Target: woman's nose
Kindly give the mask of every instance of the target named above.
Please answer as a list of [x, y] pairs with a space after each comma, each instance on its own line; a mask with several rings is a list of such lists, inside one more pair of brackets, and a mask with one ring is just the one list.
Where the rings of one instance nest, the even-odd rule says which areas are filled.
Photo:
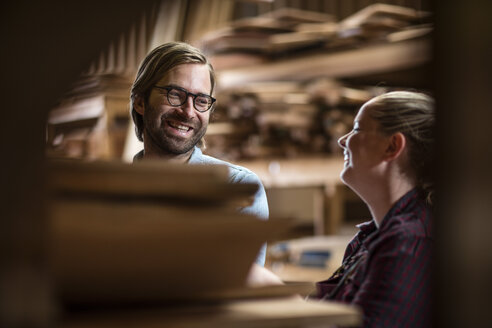
[[346, 140], [348, 136], [348, 134], [345, 134], [345, 135], [339, 138], [338, 141], [338, 145], [342, 148], [346, 148]]

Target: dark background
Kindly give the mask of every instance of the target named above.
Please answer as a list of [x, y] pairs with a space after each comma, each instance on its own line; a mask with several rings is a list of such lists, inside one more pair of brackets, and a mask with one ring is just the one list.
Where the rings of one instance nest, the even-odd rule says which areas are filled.
[[[45, 191], [44, 158], [45, 124], [48, 111], [65, 89], [90, 63], [107, 44], [138, 19], [137, 14], [150, 9], [154, 1], [24, 1], [3, 1], [0, 8], [1, 58], [2, 67], [1, 78], [2, 109], [0, 135], [2, 156], [0, 174], [1, 198], [0, 255], [0, 326], [49, 326], [54, 314], [50, 305], [50, 284], [45, 259]], [[437, 101], [438, 119], [438, 162], [435, 167], [438, 180], [438, 196], [436, 225], [437, 247], [435, 275], [436, 287], [436, 327], [480, 327], [491, 326], [490, 299], [492, 292], [492, 264], [490, 231], [492, 227], [492, 145], [492, 113], [489, 99], [491, 95], [492, 23], [490, 17], [492, 4], [489, 0], [449, 2], [440, 0], [433, 3], [436, 27], [434, 60], [431, 74]]]

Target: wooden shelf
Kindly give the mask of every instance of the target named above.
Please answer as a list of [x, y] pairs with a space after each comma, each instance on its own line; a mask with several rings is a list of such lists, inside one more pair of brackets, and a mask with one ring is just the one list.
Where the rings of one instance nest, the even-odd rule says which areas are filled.
[[256, 173], [263, 183], [266, 188], [286, 188], [312, 186], [334, 185], [340, 182], [340, 173], [343, 168], [343, 156], [315, 156], [317, 157], [304, 158], [260, 159], [239, 161], [238, 164], [246, 167]]
[[396, 42], [388, 42], [368, 45], [360, 48], [328, 53], [318, 53], [290, 59], [286, 59], [250, 66], [222, 70], [218, 72], [218, 84], [220, 88], [236, 87], [247, 83], [277, 80], [291, 80], [302, 81], [319, 77], [344, 78], [397, 71], [421, 66], [431, 61], [431, 39], [427, 37]]

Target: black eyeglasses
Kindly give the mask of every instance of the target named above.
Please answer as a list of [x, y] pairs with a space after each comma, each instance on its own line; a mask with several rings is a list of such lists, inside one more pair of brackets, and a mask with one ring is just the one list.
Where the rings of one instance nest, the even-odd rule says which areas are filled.
[[185, 104], [189, 96], [193, 96], [193, 101], [194, 107], [197, 111], [201, 112], [205, 112], [211, 108], [216, 99], [209, 95], [201, 94], [195, 94], [188, 91], [182, 88], [175, 86], [154, 86], [155, 88], [167, 90], [167, 99], [170, 105], [176, 107]]

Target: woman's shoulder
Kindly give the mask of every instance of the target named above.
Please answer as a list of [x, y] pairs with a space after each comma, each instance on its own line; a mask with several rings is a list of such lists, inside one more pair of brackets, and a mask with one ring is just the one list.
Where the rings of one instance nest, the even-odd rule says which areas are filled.
[[415, 211], [403, 213], [390, 217], [388, 219], [382, 233], [390, 235], [396, 234], [401, 236], [416, 237], [431, 237], [432, 233], [431, 229], [432, 227], [432, 215], [430, 210], [424, 209], [420, 211]]
[[405, 195], [389, 212], [387, 216], [383, 220], [380, 229], [381, 234], [396, 234], [405, 236], [424, 237], [430, 237], [432, 234], [432, 225], [433, 217], [432, 210], [423, 199], [420, 198], [418, 192], [414, 190]]

